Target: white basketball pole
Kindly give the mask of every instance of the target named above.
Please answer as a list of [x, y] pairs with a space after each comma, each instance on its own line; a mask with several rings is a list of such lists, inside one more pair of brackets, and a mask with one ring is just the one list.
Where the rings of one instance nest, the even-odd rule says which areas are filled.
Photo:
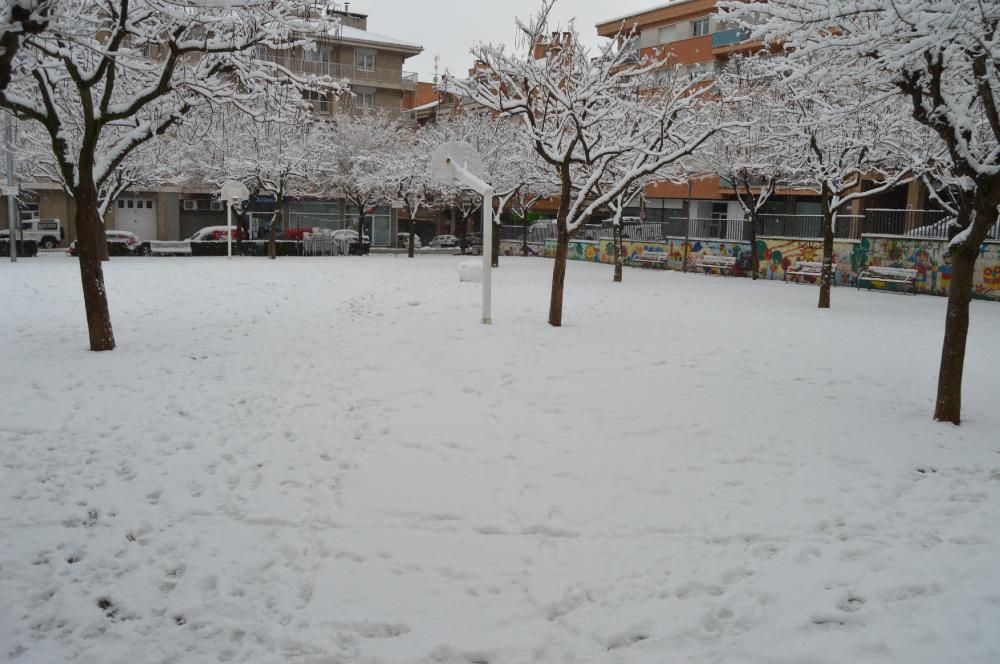
[[491, 324], [491, 276], [492, 262], [491, 258], [492, 246], [492, 222], [494, 189], [468, 170], [464, 165], [460, 165], [450, 158], [446, 160], [455, 177], [483, 196], [482, 214], [483, 234], [483, 267], [482, 320], [482, 324]]

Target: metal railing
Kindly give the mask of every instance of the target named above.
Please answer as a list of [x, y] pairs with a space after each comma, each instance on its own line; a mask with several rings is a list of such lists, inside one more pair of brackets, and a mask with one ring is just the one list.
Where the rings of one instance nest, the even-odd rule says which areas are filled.
[[300, 57], [292, 57], [285, 53], [275, 53], [271, 55], [272, 61], [292, 71], [329, 77], [347, 79], [352, 82], [370, 83], [375, 85], [380, 84], [387, 84], [416, 87], [418, 80], [418, 75], [410, 72], [405, 72], [400, 69], [380, 68], [366, 68], [351, 64], [312, 60]]
[[747, 40], [750, 35], [750, 31], [745, 28], [737, 27], [716, 32], [712, 34], [712, 48], [716, 48], [733, 45]]
[[915, 235], [932, 238], [947, 238], [947, 227], [950, 220], [946, 212], [937, 210], [889, 209], [879, 209], [871, 208], [865, 211], [864, 233], [890, 235]]
[[[833, 236], [839, 240], [859, 240], [864, 235], [885, 235], [918, 237], [932, 239], [947, 239], [951, 218], [944, 211], [928, 210], [908, 210], [870, 209], [863, 215], [838, 214]], [[622, 221], [622, 232], [624, 241], [661, 242], [673, 239], [749, 241], [750, 220], [739, 218], [674, 218], [663, 221], [649, 222]], [[817, 240], [822, 240], [823, 219], [821, 215], [762, 214], [759, 218], [757, 237], [778, 237]], [[583, 227], [573, 236], [575, 241], [603, 241], [613, 239], [613, 223], [606, 219], [603, 223]], [[556, 237], [555, 224], [535, 224], [527, 230], [527, 242], [542, 242]], [[525, 232], [523, 225], [502, 226], [501, 238], [505, 240], [523, 240]], [[987, 235], [990, 240], [1000, 240], [1000, 218]]]

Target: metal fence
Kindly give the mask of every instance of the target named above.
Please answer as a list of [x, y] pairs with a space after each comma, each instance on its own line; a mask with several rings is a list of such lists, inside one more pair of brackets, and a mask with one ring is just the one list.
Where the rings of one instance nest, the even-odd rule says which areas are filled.
[[[907, 210], [869, 209], [862, 215], [837, 214], [834, 232], [835, 239], [858, 240], [864, 235], [886, 235], [920, 237], [934, 239], [947, 239], [949, 226], [952, 220], [945, 212], [934, 210]], [[627, 241], [650, 242], [662, 242], [670, 238], [685, 238], [701, 240], [749, 241], [750, 222], [746, 219], [710, 218], [675, 218], [664, 221], [650, 222], [622, 221], [623, 239]], [[823, 222], [822, 215], [763, 214], [759, 216], [758, 237], [782, 237], [794, 239], [822, 239]], [[603, 223], [584, 226], [573, 236], [575, 241], [601, 241], [613, 239], [613, 223], [606, 219]], [[540, 243], [556, 237], [555, 223], [535, 223], [527, 229], [527, 243]], [[501, 227], [501, 239], [509, 241], [524, 241], [526, 231], [522, 225]], [[1000, 239], [1000, 218], [987, 236], [993, 240]]]

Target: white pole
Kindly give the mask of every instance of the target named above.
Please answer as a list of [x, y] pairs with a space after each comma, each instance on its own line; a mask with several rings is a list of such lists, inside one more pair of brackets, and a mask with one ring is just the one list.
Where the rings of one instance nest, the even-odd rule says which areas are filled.
[[483, 222], [483, 283], [482, 324], [491, 324], [491, 277], [493, 244], [492, 240], [493, 230], [493, 202], [494, 190], [489, 186], [483, 192], [482, 218]]
[[6, 198], [7, 196], [8, 217], [10, 262], [17, 262], [16, 236], [18, 223], [16, 205], [16, 190], [14, 175], [14, 164], [12, 148], [12, 141], [13, 128], [10, 114], [5, 114], [5, 138], [7, 181]]
[[232, 204], [231, 200], [227, 200], [226, 204], [227, 206], [227, 259], [231, 259], [232, 255]]

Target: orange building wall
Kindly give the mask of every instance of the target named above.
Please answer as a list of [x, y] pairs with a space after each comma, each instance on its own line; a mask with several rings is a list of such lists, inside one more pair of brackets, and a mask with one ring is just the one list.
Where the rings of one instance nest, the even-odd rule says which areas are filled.
[[669, 57], [669, 64], [690, 64], [715, 60], [712, 50], [712, 35], [705, 35], [676, 41], [655, 47], [644, 48], [640, 52], [640, 57], [659, 58]]
[[647, 28], [691, 19], [715, 13], [716, 9], [716, 0], [693, 0], [689, 2], [676, 4], [633, 16], [618, 22], [612, 21], [597, 25], [598, 35], [605, 37], [615, 37], [623, 23], [627, 31], [634, 26], [639, 30]]

